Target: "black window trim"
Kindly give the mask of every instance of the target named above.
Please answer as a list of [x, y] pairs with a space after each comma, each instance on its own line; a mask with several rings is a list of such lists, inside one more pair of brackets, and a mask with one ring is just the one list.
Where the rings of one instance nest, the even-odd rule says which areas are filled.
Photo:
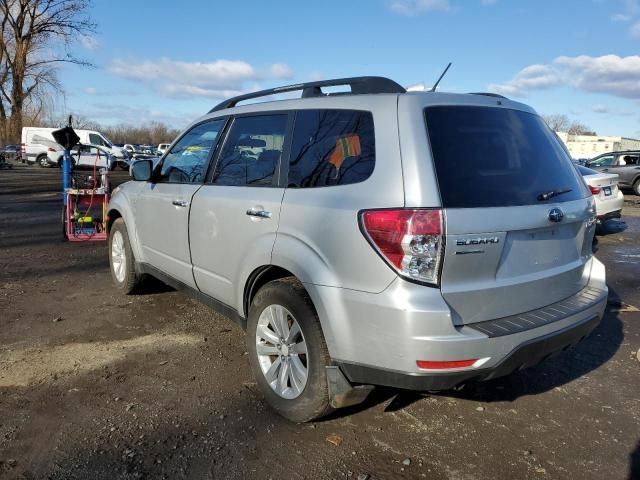
[[321, 108], [313, 107], [311, 108], [301, 108], [294, 110], [295, 118], [292, 126], [289, 147], [289, 154], [291, 153], [291, 148], [293, 141], [293, 137], [298, 116], [298, 113], [305, 111], [343, 111], [370, 114], [373, 127], [373, 141], [374, 163], [373, 168], [368, 177], [361, 181], [342, 185], [325, 185], [309, 187], [295, 187], [289, 186], [289, 178], [288, 178], [290, 162], [290, 155], [287, 156], [287, 160], [282, 169], [284, 173], [283, 182], [284, 188], [299, 190], [304, 190], [328, 188], [337, 188], [364, 183], [372, 177], [376, 167], [377, 159], [377, 147], [375, 131], [376, 127], [374, 111], [362, 109], [341, 107], [325, 108]]
[[[258, 111], [241, 113], [229, 115], [224, 129], [217, 146], [215, 153], [215, 157], [210, 163], [209, 170], [206, 177], [205, 185], [215, 187], [225, 187], [270, 188], [283, 188], [284, 178], [282, 174], [284, 165], [288, 165], [293, 130], [294, 110], [267, 110], [263, 111]], [[272, 116], [274, 115], [287, 115], [287, 119], [282, 153], [279, 161], [276, 166], [271, 184], [255, 185], [218, 185], [213, 182], [213, 177], [219, 162], [220, 156], [228, 140], [229, 134], [237, 118], [267, 116]]]
[[[193, 125], [189, 128], [184, 130], [180, 136], [172, 142], [170, 149], [163, 155], [153, 171], [149, 182], [155, 185], [160, 183], [164, 184], [183, 185], [201, 185], [205, 183], [212, 161], [212, 159], [220, 143], [222, 136], [229, 123], [229, 116], [221, 116], [219, 117], [207, 118]], [[176, 145], [189, 133], [194, 129], [206, 123], [209, 123], [221, 120], [224, 122], [222, 127], [211, 150], [208, 154], [206, 165], [205, 174], [200, 182], [178, 182], [160, 181], [162, 167], [168, 155], [175, 145]]]

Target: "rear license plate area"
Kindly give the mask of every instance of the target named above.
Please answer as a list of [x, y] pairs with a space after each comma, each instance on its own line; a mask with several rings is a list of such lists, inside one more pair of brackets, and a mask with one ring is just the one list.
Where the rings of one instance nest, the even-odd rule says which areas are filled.
[[603, 187], [603, 189], [605, 196], [610, 196], [612, 194], [612, 190], [610, 186], [605, 186], [607, 187]]

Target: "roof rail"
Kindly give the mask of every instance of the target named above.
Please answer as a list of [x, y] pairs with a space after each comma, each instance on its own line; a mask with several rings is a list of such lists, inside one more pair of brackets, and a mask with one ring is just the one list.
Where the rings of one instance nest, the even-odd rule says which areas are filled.
[[349, 85], [351, 89], [351, 94], [401, 93], [407, 92], [403, 87], [392, 80], [384, 77], [370, 76], [363, 76], [310, 82], [297, 84], [269, 89], [259, 91], [237, 96], [226, 100], [220, 103], [208, 112], [210, 113], [236, 106], [239, 102], [250, 99], [286, 92], [302, 90], [302, 98], [325, 96], [321, 89], [323, 87]]
[[468, 94], [475, 95], [479, 95], [493, 97], [505, 99], [509, 100], [507, 99], [509, 98], [499, 94], [488, 92], [471, 92]]

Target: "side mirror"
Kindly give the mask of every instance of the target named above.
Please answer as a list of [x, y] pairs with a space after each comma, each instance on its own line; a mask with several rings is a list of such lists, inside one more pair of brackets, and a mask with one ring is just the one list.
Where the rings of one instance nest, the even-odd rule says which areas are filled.
[[148, 160], [137, 160], [131, 165], [130, 170], [130, 175], [134, 181], [147, 181], [151, 179], [153, 167], [152, 165], [152, 161]]

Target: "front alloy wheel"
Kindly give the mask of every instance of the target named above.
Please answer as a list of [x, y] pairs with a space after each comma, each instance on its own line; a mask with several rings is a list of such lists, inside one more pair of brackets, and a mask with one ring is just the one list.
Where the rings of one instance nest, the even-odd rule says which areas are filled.
[[135, 259], [130, 245], [126, 226], [122, 218], [117, 218], [111, 227], [109, 235], [109, 252], [110, 268], [113, 280], [116, 287], [125, 294], [129, 294], [135, 291], [141, 284], [144, 276], [136, 272], [135, 265]]
[[117, 230], [113, 234], [111, 246], [111, 261], [114, 275], [118, 283], [123, 283], [126, 275], [126, 265], [127, 261], [124, 243], [124, 239], [121, 231]]

